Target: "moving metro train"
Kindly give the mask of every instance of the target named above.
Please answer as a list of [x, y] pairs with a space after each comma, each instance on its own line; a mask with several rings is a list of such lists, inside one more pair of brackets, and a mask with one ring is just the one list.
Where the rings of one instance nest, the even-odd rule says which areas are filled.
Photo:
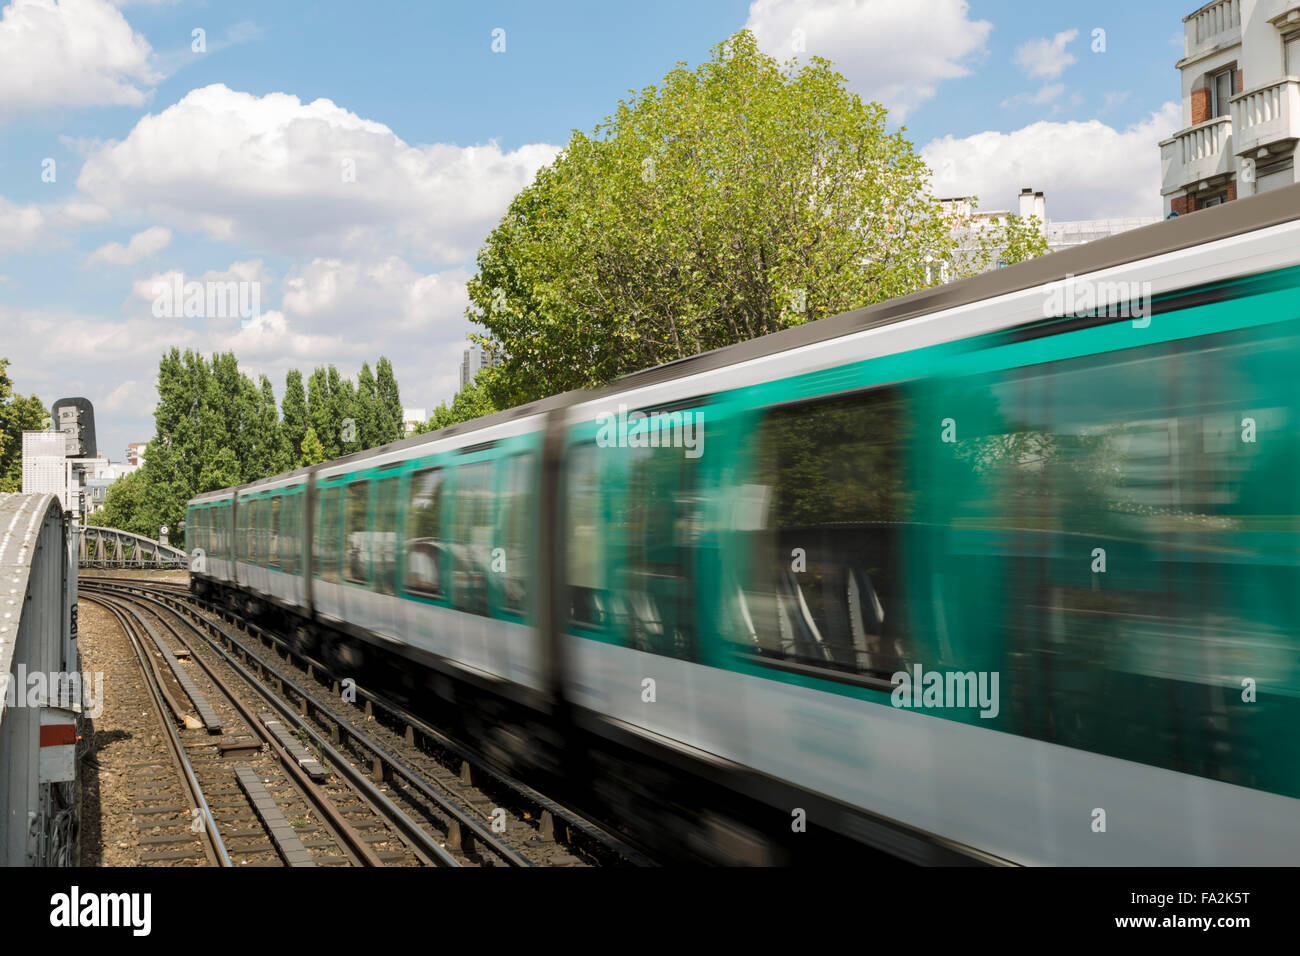
[[1293, 186], [631, 375], [599, 391], [571, 393], [232, 489], [204, 493], [188, 503], [188, 545], [204, 554], [193, 588], [285, 621], [295, 636], [347, 668], [386, 668], [504, 766], [564, 785], [666, 856], [742, 863], [799, 859], [803, 847], [873, 848], [910, 861], [1105, 865], [1300, 864], [1300, 186]]

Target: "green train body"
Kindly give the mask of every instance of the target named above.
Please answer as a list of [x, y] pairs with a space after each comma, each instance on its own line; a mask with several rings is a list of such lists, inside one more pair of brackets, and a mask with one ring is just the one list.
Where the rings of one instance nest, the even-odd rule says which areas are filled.
[[[1300, 862], [1300, 275], [1299, 186], [1277, 195], [1267, 224], [1258, 200], [1199, 224], [1161, 224], [1146, 249], [1115, 243], [1014, 270], [819, 332], [795, 330], [769, 346], [738, 347], [622, 382], [237, 489], [208, 493], [189, 505], [190, 543], [205, 555], [200, 585], [254, 597], [334, 640], [383, 651], [520, 709], [522, 725], [612, 742], [661, 769], [634, 786], [653, 791], [663, 770], [737, 794], [747, 842], [789, 850], [791, 809], [812, 806], [815, 826], [913, 859], [948, 859], [929, 850], [1014, 862]], [[1061, 292], [1062, 269], [1116, 262], [1163, 285], [1138, 313], [1025, 317], [1023, 297]], [[659, 444], [610, 424], [629, 410], [670, 422]], [[1206, 268], [1206, 248], [1240, 250], [1240, 265]], [[655, 821], [680, 844], [693, 822]], [[682, 443], [683, 419], [701, 427], [695, 450]], [[984, 319], [987, 303], [1007, 301], [1008, 319]], [[243, 567], [280, 572], [260, 585]]]

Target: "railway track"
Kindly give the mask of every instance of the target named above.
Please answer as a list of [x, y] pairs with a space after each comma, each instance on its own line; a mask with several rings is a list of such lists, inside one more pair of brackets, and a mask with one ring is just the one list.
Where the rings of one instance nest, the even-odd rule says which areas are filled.
[[299, 733], [314, 744], [331, 748], [330, 765], [344, 764], [381, 793], [462, 864], [522, 866], [652, 865], [649, 859], [613, 833], [487, 765], [468, 750], [393, 701], [362, 687], [352, 687], [355, 697], [345, 702], [337, 678], [323, 662], [295, 651], [285, 637], [242, 620], [190, 594], [183, 586], [82, 578], [82, 585], [100, 595], [125, 595], [147, 604], [155, 613], [202, 636], [214, 652], [231, 660], [261, 686], [263, 694], [277, 699], [280, 713], [299, 722]]
[[363, 779], [360, 784], [337, 771], [342, 758], [330, 748], [307, 749], [293, 721], [255, 679], [196, 639], [202, 630], [152, 605], [150, 599], [83, 582], [81, 597], [105, 607], [125, 630], [139, 658], [156, 719], [161, 718], [170, 762], [143, 747], [130, 757], [136, 819], [140, 821], [142, 862], [154, 865], [258, 865], [317, 866], [459, 865], [455, 858]]

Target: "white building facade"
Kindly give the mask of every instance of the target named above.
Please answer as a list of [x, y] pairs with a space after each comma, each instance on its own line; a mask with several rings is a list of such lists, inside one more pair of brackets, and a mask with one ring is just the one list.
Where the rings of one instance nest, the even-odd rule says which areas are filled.
[[1176, 64], [1182, 77], [1182, 128], [1160, 144], [1162, 168], [1162, 192], [1165, 214], [1182, 214], [1295, 183], [1294, 150], [1300, 135], [1300, 3], [1295, 0], [1214, 0], [1184, 18], [1185, 56]]

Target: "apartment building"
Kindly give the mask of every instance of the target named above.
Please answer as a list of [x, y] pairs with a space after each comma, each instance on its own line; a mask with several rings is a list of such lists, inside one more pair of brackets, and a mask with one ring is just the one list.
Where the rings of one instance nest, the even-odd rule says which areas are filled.
[[1185, 55], [1176, 64], [1182, 79], [1182, 129], [1160, 143], [1164, 213], [1180, 215], [1296, 182], [1293, 151], [1300, 136], [1300, 3], [1295, 0], [1214, 0], [1184, 18]]

